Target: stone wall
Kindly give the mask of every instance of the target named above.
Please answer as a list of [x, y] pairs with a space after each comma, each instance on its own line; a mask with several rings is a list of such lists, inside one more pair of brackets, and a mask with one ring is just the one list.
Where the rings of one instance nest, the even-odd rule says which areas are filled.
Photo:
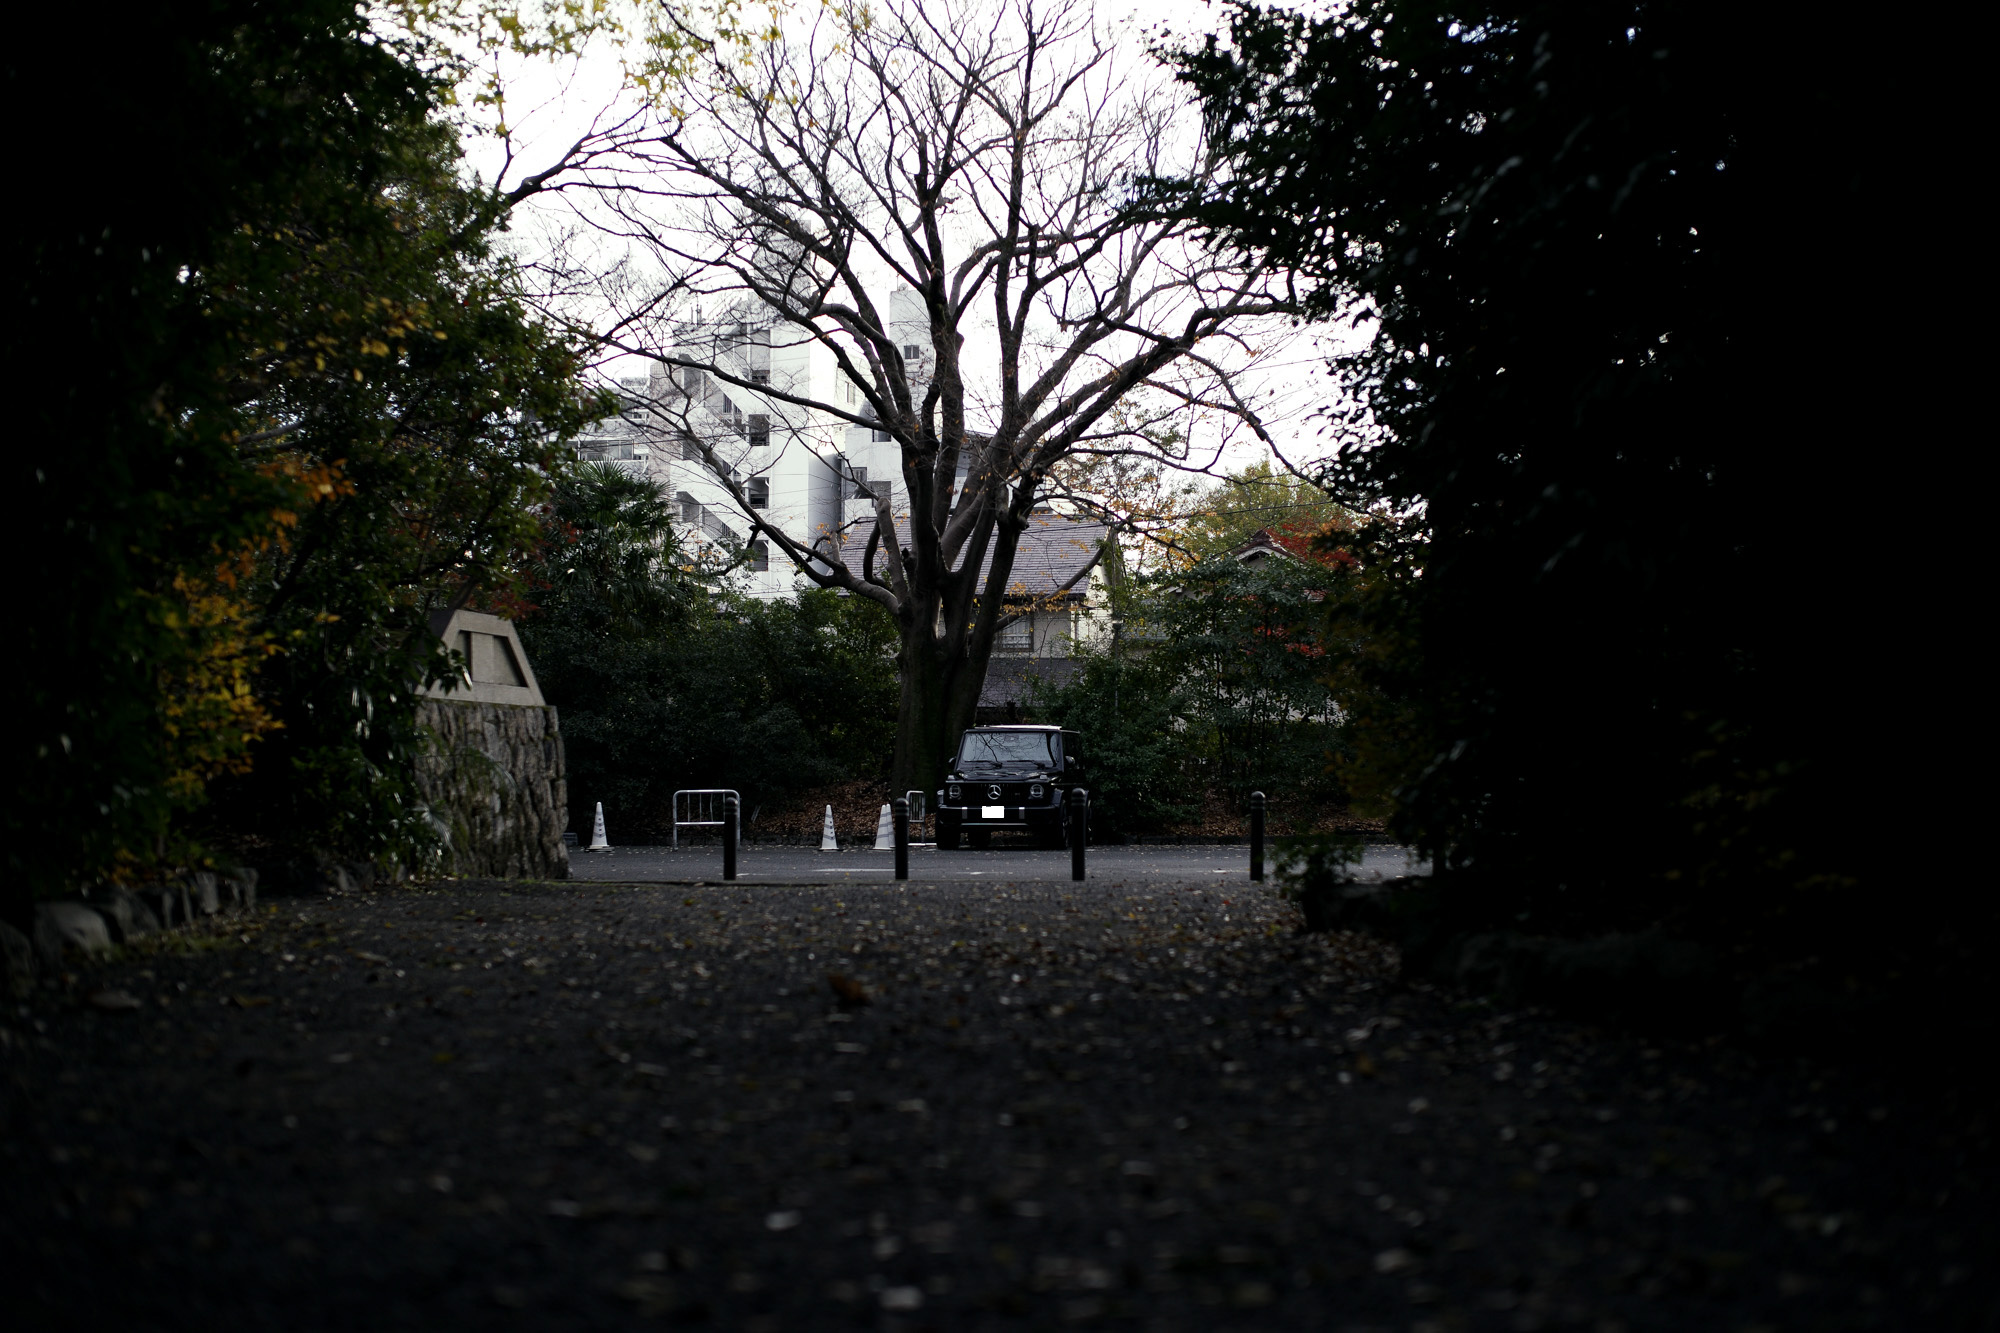
[[555, 708], [426, 699], [419, 704], [419, 721], [437, 737], [435, 747], [417, 765], [417, 782], [449, 845], [445, 869], [453, 875], [566, 879], [570, 869], [562, 835], [568, 823], [564, 751]]

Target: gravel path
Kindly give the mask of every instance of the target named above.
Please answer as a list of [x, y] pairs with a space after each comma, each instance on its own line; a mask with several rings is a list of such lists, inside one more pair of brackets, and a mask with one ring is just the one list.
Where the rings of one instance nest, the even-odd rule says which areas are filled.
[[[614, 1328], [687, 1324], [729, 1330], [1127, 1327], [1164, 1330], [1937, 1329], [1997, 1327], [1992, 1159], [1984, 1107], [1715, 1046], [1655, 1045], [1398, 986], [1388, 951], [1359, 937], [1300, 937], [1274, 895], [1238, 887], [1101, 883], [795, 888], [465, 885], [276, 904], [201, 938], [165, 937], [20, 1008], [0, 1028], [6, 1078], [0, 1253], [9, 1328]], [[101, 1010], [105, 990], [129, 993], [138, 1009]]]

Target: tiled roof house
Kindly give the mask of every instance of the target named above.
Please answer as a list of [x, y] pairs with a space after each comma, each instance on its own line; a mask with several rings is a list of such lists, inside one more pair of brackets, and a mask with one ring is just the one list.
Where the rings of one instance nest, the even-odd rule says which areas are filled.
[[[1018, 721], [1028, 702], [1031, 679], [1059, 685], [1070, 679], [1077, 665], [1072, 655], [1075, 645], [1108, 633], [1109, 594], [1122, 574], [1122, 560], [1109, 523], [1051, 512], [1034, 513], [1020, 539], [1006, 595], [1009, 608], [1020, 617], [999, 632], [978, 707], [977, 722]], [[840, 556], [858, 574], [862, 568], [869, 528], [859, 524], [845, 534]], [[981, 568], [982, 580], [992, 568], [990, 546]], [[906, 522], [898, 521], [899, 548], [907, 535]], [[879, 575], [886, 553], [878, 547], [875, 564]]]

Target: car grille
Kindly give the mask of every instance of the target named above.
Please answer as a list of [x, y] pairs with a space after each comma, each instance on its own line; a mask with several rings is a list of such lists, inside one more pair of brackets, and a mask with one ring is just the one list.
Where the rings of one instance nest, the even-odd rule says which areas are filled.
[[1008, 782], [994, 783], [967, 781], [958, 784], [963, 793], [963, 804], [970, 806], [985, 805], [1018, 805], [1046, 803], [1049, 798], [1047, 784], [1043, 783], [1043, 795], [1039, 799], [1029, 796], [1030, 783]]

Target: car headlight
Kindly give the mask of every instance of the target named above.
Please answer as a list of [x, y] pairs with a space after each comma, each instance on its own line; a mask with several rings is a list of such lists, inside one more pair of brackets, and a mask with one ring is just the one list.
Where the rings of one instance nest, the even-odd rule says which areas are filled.
[[961, 787], [957, 784], [949, 784], [947, 788], [948, 799], [953, 802], [961, 801], [962, 795]]
[[1042, 784], [1037, 783], [1030, 786], [1030, 796], [1034, 799], [1041, 799], [1044, 794], [1044, 788]]

